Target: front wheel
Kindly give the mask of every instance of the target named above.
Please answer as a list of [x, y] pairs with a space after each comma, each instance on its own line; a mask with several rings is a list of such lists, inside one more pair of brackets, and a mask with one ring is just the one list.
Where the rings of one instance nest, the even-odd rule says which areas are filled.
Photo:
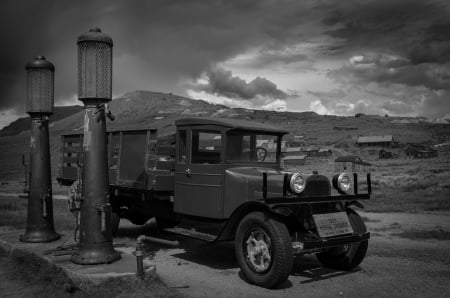
[[[350, 270], [358, 266], [363, 260], [367, 252], [368, 246], [368, 240], [364, 240], [366, 241], [351, 243], [343, 246], [332, 248], [324, 252], [320, 253], [316, 255], [318, 259], [324, 266], [340, 270]], [[350, 209], [347, 211], [350, 223], [354, 232], [354, 233], [361, 234], [366, 232], [367, 230], [363, 220], [362, 221], [361, 217], [354, 211]]]
[[273, 288], [286, 280], [291, 272], [293, 264], [293, 255], [291, 239], [286, 225], [267, 214], [262, 212], [252, 212], [243, 218], [237, 229], [235, 244], [235, 251], [238, 262], [243, 273], [250, 283], [267, 288]]

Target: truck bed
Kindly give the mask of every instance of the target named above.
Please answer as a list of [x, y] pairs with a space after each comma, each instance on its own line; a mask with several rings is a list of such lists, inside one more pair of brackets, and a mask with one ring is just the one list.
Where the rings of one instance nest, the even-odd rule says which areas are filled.
[[[174, 188], [175, 152], [175, 134], [157, 138], [157, 130], [153, 129], [146, 129], [144, 130], [128, 130], [112, 131], [108, 132], [108, 156], [109, 182], [111, 186], [119, 188], [125, 188], [144, 191], [173, 192]], [[82, 154], [83, 134], [66, 134], [61, 136], [62, 145], [61, 149], [62, 151], [60, 164], [58, 181], [64, 185], [70, 185], [81, 176], [83, 159]]]

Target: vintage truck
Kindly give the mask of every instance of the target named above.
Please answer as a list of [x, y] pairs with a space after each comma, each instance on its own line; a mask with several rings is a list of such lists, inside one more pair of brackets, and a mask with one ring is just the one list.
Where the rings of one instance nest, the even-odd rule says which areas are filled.
[[[109, 131], [108, 138], [110, 201], [113, 212], [113, 228], [117, 229], [120, 217], [129, 219], [133, 224], [142, 224], [155, 217], [158, 228], [211, 242], [220, 241], [234, 241], [236, 258], [244, 275], [249, 282], [263, 287], [272, 288], [286, 280], [291, 272], [295, 255], [315, 254], [323, 265], [342, 270], [349, 270], [359, 265], [365, 257], [370, 236], [363, 221], [351, 205], [362, 207], [358, 200], [366, 200], [370, 198], [371, 189], [370, 174], [364, 175], [346, 172], [337, 173], [330, 179], [316, 172], [311, 173], [287, 172], [280, 167], [281, 149], [281, 140], [286, 131], [264, 124], [234, 119], [204, 118], [181, 118], [175, 121], [176, 133], [165, 137], [159, 137], [156, 129]], [[72, 195], [77, 193], [75, 186], [80, 178], [82, 134], [62, 135], [62, 157], [58, 182], [70, 186]], [[357, 187], [364, 184], [364, 193]], [[263, 143], [272, 144], [271, 150]]]

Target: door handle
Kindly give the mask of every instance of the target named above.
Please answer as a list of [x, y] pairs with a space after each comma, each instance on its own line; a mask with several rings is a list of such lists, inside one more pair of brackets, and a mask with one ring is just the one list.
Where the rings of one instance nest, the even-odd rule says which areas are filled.
[[191, 175], [191, 171], [188, 167], [186, 170], [185, 168], [185, 172], [187, 176], [190, 176]]

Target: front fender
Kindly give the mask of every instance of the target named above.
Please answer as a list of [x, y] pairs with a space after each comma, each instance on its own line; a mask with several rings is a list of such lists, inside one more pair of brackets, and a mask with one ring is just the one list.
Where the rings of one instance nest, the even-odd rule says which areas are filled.
[[[265, 212], [271, 214], [276, 218], [278, 218], [282, 221], [285, 221], [286, 217], [290, 216], [293, 213], [290, 209], [282, 206], [270, 206], [258, 201], [251, 201], [243, 204], [236, 209], [231, 215], [221, 232], [217, 239], [217, 240], [222, 241], [229, 240], [233, 240], [238, 226], [242, 219], [248, 214], [252, 212], [258, 212], [256, 211]], [[289, 209], [289, 211], [285, 210]]]

